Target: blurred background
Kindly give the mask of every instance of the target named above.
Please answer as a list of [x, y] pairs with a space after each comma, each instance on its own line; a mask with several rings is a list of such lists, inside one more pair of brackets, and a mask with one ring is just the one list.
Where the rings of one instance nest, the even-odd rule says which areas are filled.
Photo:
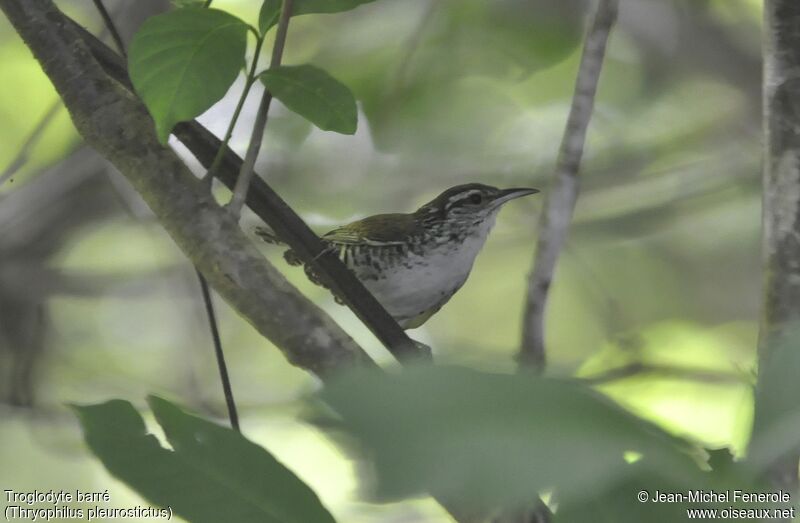
[[[750, 423], [760, 283], [760, 1], [749, 0], [623, 0], [602, 75], [582, 168], [583, 186], [568, 243], [557, 270], [547, 322], [550, 375], [582, 375], [635, 412], [710, 447], [744, 448]], [[143, 504], [86, 452], [77, 424], [65, 405], [125, 398], [143, 407], [145, 394], [158, 393], [206, 415], [224, 418], [224, 403], [194, 271], [122, 176], [82, 143], [46, 77], [6, 20], [0, 17], [0, 174], [15, 161], [19, 167], [0, 187], [0, 486], [17, 490], [110, 489], [113, 507]], [[584, 25], [594, 3], [582, 0], [378, 0], [345, 14], [299, 16], [291, 21], [285, 63], [313, 62], [350, 86], [360, 103], [359, 131], [353, 137], [321, 132], [276, 103], [271, 114], [258, 171], [319, 232], [373, 213], [411, 211], [449, 186], [474, 180], [499, 186], [535, 186], [547, 191], [571, 98]], [[450, 520], [432, 500], [378, 506], [363, 502], [352, 465], [336, 446], [302, 419], [304, 401], [320, 384], [306, 372], [295, 368], [222, 302], [217, 300], [224, 345], [245, 434], [270, 450], [311, 485], [340, 521], [362, 523]], [[413, 337], [431, 345], [440, 361], [493, 370], [514, 369], [526, 281], [532, 258], [541, 197], [508, 204], [464, 288]], [[281, 250], [265, 245], [263, 251], [298, 288], [320, 304], [381, 362], [391, 361], [380, 345], [347, 309], [282, 261]], [[165, 0], [105, 0], [126, 39], [146, 17], [171, 7]], [[243, 84], [240, 80], [223, 100], [200, 120], [221, 135]], [[91, 2], [75, 0], [56, 3], [98, 35], [103, 25]], [[255, 24], [260, 1], [215, 0], [213, 4]], [[232, 144], [244, 151], [259, 94], [252, 93]], [[49, 120], [35, 144], [19, 159], [27, 141], [45, 116]], [[249, 231], [258, 221], [252, 215], [244, 220]], [[175, 142], [192, 167], [198, 164]]]

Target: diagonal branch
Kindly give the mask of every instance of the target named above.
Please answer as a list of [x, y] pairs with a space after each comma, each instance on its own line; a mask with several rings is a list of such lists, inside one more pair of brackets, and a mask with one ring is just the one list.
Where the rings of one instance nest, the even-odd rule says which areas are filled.
[[[254, 173], [255, 164], [259, 154], [265, 131], [269, 112], [273, 96], [270, 90], [265, 89], [262, 96], [253, 126], [251, 137], [240, 172], [233, 190], [233, 195], [227, 207], [236, 218], [240, 218], [241, 210], [245, 203]], [[283, 0], [282, 6], [270, 63], [270, 69], [280, 66], [287, 36], [289, 22], [293, 7], [293, 0]]]
[[[260, 176], [254, 176], [245, 203], [292, 248], [304, 262], [311, 265], [324, 282], [359, 318], [398, 360], [427, 355], [406, 334], [373, 296], [353, 274], [334, 254], [327, 252], [319, 238], [282, 198]], [[207, 169], [211, 166], [222, 142], [212, 133], [195, 121], [178, 124], [173, 133]], [[111, 77], [132, 90], [125, 63], [115, 52], [71, 19], [66, 18], [71, 27], [79, 33], [99, 63]], [[226, 147], [220, 164], [214, 173], [228, 188], [233, 189], [243, 160], [232, 150]]]
[[151, 120], [143, 104], [120, 84], [106, 75], [72, 26], [50, 0], [0, 0], [0, 7], [38, 60], [58, 91], [78, 130], [88, 143], [114, 164], [143, 197], [168, 233], [220, 294], [263, 335], [275, 343], [291, 362], [324, 378], [337, 369], [355, 364], [371, 364], [371, 360], [353, 340], [321, 310], [295, 290], [283, 277], [251, 244], [230, 214], [218, 205], [171, 149], [158, 143]]
[[565, 131], [561, 143], [552, 187], [545, 200], [538, 227], [539, 231], [533, 268], [529, 277], [526, 305], [523, 317], [522, 340], [518, 359], [521, 365], [528, 365], [541, 372], [545, 366], [545, 312], [550, 288], [558, 258], [565, 242], [579, 190], [579, 169], [584, 147], [586, 134], [593, 109], [595, 95], [604, 59], [607, 42], [617, 16], [618, 0], [598, 0], [598, 5], [585, 40], [573, 97]]

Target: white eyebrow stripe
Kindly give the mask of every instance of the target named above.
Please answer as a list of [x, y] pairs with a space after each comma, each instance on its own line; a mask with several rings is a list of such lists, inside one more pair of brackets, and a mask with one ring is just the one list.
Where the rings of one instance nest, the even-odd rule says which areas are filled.
[[445, 210], [449, 209], [455, 202], [461, 201], [475, 194], [479, 194], [482, 192], [478, 189], [471, 189], [470, 191], [458, 193], [448, 198], [448, 202], [445, 206]]

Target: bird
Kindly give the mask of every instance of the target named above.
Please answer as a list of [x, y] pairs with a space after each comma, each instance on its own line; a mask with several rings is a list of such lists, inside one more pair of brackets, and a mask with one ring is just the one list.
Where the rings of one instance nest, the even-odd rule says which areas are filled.
[[[443, 307], [465, 283], [503, 205], [511, 200], [540, 192], [533, 188], [517, 188], [503, 189], [479, 183], [467, 183], [448, 188], [435, 198], [411, 213], [378, 214], [355, 221], [332, 230], [320, 237], [327, 250], [336, 254], [404, 330], [418, 328]], [[255, 233], [268, 243], [282, 244], [270, 228], [257, 227]], [[296, 253], [289, 248], [283, 256], [290, 265], [304, 265]], [[306, 273], [312, 282], [324, 286], [311, 267], [305, 266]]]

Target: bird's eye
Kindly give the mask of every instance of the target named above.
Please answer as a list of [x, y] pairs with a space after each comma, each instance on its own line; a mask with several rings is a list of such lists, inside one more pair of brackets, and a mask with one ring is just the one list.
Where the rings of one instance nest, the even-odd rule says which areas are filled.
[[481, 194], [477, 193], [473, 194], [469, 197], [469, 199], [470, 203], [475, 204], [481, 204], [483, 199]]

